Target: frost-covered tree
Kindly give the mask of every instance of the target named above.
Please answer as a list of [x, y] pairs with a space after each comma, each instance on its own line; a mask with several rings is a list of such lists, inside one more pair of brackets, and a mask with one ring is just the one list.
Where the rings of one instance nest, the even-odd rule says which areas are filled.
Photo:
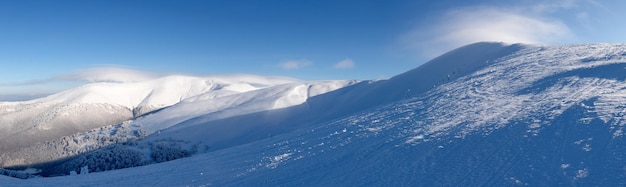
[[171, 161], [172, 160], [189, 156], [193, 153], [192, 152], [184, 149], [179, 145], [171, 142], [157, 142], [152, 144], [152, 152], [151, 156], [152, 160], [158, 163], [159, 162]]
[[106, 148], [82, 154], [60, 163], [54, 164], [50, 167], [44, 169], [43, 176], [66, 175], [72, 171], [80, 171], [80, 174], [86, 174], [90, 172], [95, 172], [119, 169], [144, 165], [154, 163], [169, 161], [190, 156], [196, 152], [199, 146], [193, 145], [187, 149], [182, 146], [185, 142], [178, 141], [170, 139], [142, 142], [132, 141], [128, 143], [120, 144], [115, 144]]
[[4, 175], [7, 176], [21, 179], [25, 179], [34, 178], [35, 176], [31, 174], [18, 171], [11, 170], [0, 168], [0, 175]]
[[56, 175], [78, 170], [82, 174], [86, 174], [90, 171], [104, 171], [139, 166], [144, 165], [143, 158], [143, 152], [121, 145], [115, 145], [110, 147], [78, 156], [55, 166], [45, 170], [45, 175]]
[[80, 173], [82, 175], [89, 174], [89, 171], [88, 166], [85, 166], [81, 168]]

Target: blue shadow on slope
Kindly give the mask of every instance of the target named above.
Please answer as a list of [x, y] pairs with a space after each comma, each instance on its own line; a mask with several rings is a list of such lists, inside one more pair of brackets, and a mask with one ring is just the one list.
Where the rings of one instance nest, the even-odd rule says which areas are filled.
[[564, 78], [570, 77], [587, 78], [599, 78], [615, 80], [619, 80], [623, 81], [626, 80], [626, 62], [613, 64], [603, 65], [587, 68], [582, 68], [560, 73], [543, 78], [535, 82], [530, 86], [517, 92], [518, 95], [532, 94], [536, 94], [540, 93], [553, 86], [559, 83], [563, 83]]
[[[408, 173], [416, 173], [411, 176], [395, 176], [402, 184], [418, 184], [426, 186], [511, 186], [515, 185], [524, 186], [622, 186], [626, 185], [626, 141], [624, 136], [614, 137], [610, 126], [611, 120], [607, 123], [597, 118], [585, 108], [576, 104], [554, 120], [535, 116], [539, 119], [550, 122], [539, 127], [540, 133], [533, 135], [527, 131], [531, 122], [523, 121], [513, 122], [487, 136], [479, 133], [470, 135], [463, 139], [447, 143], [434, 141], [417, 145], [413, 152], [390, 156], [390, 159], [397, 159], [403, 155], [411, 155], [411, 162], [394, 169]], [[596, 97], [582, 102], [589, 106], [593, 106]], [[579, 118], [594, 118], [587, 124], [580, 123]], [[435, 145], [444, 145], [445, 149], [438, 149]]]

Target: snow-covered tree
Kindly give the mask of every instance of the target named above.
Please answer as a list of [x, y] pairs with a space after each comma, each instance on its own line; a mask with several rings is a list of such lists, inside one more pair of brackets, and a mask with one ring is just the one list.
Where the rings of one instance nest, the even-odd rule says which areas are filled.
[[80, 173], [81, 175], [88, 174], [89, 174], [89, 171], [88, 166], [85, 166], [81, 168]]

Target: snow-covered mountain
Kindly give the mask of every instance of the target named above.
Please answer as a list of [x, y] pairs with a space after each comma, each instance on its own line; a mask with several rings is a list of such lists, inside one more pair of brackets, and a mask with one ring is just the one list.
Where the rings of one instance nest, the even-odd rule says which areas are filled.
[[[387, 80], [358, 82], [336, 81], [323, 84], [299, 83], [278, 86], [268, 89], [271, 93], [253, 94], [255, 98], [243, 97], [236, 95], [220, 98], [224, 105], [207, 104], [202, 98], [212, 98], [205, 96], [190, 100], [152, 115], [136, 120], [135, 123], [144, 125], [146, 130], [154, 131], [171, 127], [160, 132], [159, 136], [150, 138], [171, 138], [184, 141], [198, 142], [202, 145], [209, 146], [214, 150], [230, 147], [255, 141], [274, 136], [300, 128], [317, 125], [321, 122], [325, 122], [373, 107], [409, 98], [427, 91], [440, 84], [448, 82], [486, 65], [484, 61], [509, 54], [520, 48], [521, 45], [508, 45], [488, 43], [478, 43], [457, 49], [449, 54], [441, 56], [420, 67]], [[286, 98], [281, 100], [289, 101], [288, 107], [272, 107], [278, 102], [277, 95]], [[290, 92], [288, 97], [273, 92]], [[256, 92], [268, 92], [265, 90], [260, 90]], [[463, 54], [462, 59], [458, 54]], [[453, 66], [457, 68], [447, 68]]]
[[[216, 98], [250, 91], [287, 83], [297, 82], [297, 80], [279, 77], [268, 77], [252, 75], [227, 75], [223, 76], [202, 77], [182, 76], [170, 76], [138, 82], [104, 82], [94, 83], [42, 98], [23, 102], [6, 102], [0, 103], [0, 152], [0, 166], [8, 166], [38, 162], [43, 160], [25, 160], [19, 151], [49, 141], [55, 140], [76, 133], [120, 123], [175, 104], [192, 97], [203, 95], [211, 95]], [[37, 158], [32, 151], [27, 155]], [[41, 152], [42, 156], [50, 153]]]
[[[353, 186], [357, 185], [392, 186], [494, 185], [499, 186], [626, 186], [626, 140], [624, 135], [626, 96], [626, 45], [606, 44], [551, 46], [510, 45], [499, 43], [476, 43], [447, 53], [413, 70], [384, 81], [362, 82], [330, 82], [317, 94], [311, 94], [310, 90], [316, 83], [295, 83], [276, 86], [272, 91], [291, 94], [282, 94], [248, 99], [224, 97], [224, 103], [241, 108], [244, 112], [233, 114], [237, 109], [202, 107], [193, 103], [202, 103], [207, 97], [199, 96], [131, 122], [143, 128], [161, 132], [147, 138], [170, 138], [216, 145], [218, 149], [173, 161], [119, 170], [64, 177], [38, 178], [26, 180], [0, 179], [3, 184], [14, 186], [63, 185], [103, 185], [200, 186], [303, 186]], [[302, 95], [308, 95], [305, 103]], [[232, 139], [219, 136], [238, 137]]]

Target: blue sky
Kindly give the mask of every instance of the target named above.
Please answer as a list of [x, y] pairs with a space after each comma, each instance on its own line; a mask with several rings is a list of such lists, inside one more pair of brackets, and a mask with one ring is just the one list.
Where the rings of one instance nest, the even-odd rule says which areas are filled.
[[210, 0], [197, 1], [121, 0], [60, 1], [36, 0], [15, 1], [7, 0], [0, 3], [0, 100], [11, 100], [55, 93], [84, 83], [104, 80], [99, 77], [111, 71], [145, 74], [182, 74], [201, 75], [243, 73], [292, 77], [305, 80], [336, 79], [374, 79], [387, 78], [411, 69], [448, 50], [478, 41], [495, 41], [546, 44], [594, 43], [602, 42], [621, 43], [626, 42], [626, 29], [622, 20], [626, 16], [621, 9], [626, 5], [626, 1], [602, 0], [523, 0], [517, 1], [471, 0], [467, 1], [447, 0], [431, 1], [305, 0], [299, 1], [277, 0], [252, 1], [230, 0], [226, 1]]

